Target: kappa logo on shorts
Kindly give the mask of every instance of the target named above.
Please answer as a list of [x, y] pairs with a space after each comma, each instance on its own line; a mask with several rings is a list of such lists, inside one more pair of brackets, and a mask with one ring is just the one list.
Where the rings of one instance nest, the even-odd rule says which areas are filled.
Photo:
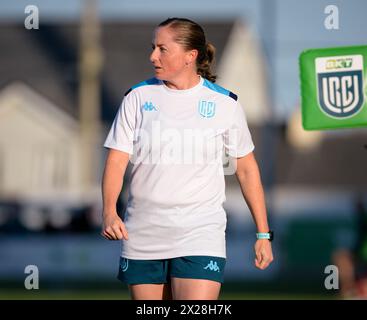
[[127, 258], [123, 258], [121, 262], [120, 263], [120, 267], [122, 271], [123, 272], [127, 271], [128, 267], [128, 260]]
[[200, 100], [198, 106], [199, 114], [205, 118], [210, 118], [214, 116], [215, 114], [215, 108], [216, 104], [214, 102], [210, 101]]
[[220, 270], [218, 266], [216, 260], [214, 263], [211, 259], [210, 262], [205, 268], [204, 266], [204, 269], [208, 269], [212, 271], [219, 272], [220, 272]]

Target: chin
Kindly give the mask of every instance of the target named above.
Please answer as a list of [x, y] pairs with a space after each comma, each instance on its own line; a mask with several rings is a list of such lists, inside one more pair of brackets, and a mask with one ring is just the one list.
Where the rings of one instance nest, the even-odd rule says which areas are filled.
[[165, 76], [158, 73], [155, 73], [155, 78], [162, 81], [167, 81], [167, 78]]

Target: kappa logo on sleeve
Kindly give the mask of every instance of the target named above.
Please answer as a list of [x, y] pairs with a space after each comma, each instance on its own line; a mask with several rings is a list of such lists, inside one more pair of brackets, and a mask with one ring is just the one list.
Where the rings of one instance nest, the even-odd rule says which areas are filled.
[[157, 111], [157, 109], [153, 104], [152, 102], [147, 102], [149, 101], [145, 102], [143, 106], [142, 107], [143, 110], [146, 111]]

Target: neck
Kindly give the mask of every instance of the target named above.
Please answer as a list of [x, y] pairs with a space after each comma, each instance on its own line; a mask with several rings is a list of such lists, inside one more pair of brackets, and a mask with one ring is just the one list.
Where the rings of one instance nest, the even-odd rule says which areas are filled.
[[196, 86], [200, 81], [200, 77], [197, 73], [190, 75], [189, 77], [179, 78], [167, 81], [167, 80], [164, 81], [167, 86], [172, 89], [181, 90], [189, 89]]

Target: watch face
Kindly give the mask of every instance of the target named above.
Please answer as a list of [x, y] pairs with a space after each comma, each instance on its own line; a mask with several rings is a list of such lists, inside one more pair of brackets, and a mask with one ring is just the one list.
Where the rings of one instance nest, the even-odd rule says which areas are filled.
[[269, 231], [270, 236], [269, 240], [272, 241], [274, 237], [274, 235], [273, 231]]

